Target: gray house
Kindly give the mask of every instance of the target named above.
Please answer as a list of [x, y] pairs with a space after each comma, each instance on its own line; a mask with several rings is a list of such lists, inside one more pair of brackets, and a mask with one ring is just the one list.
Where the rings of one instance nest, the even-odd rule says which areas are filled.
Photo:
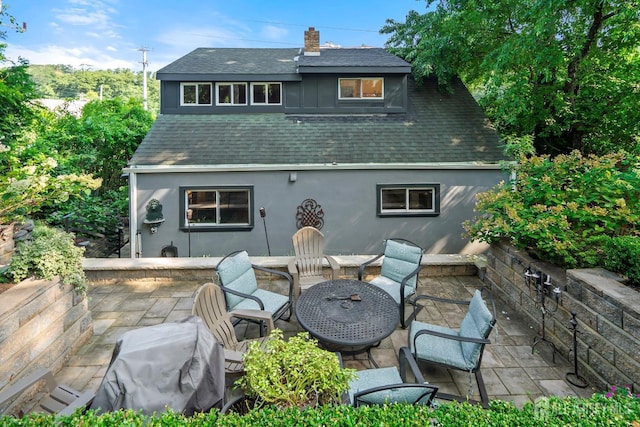
[[282, 49], [198, 48], [156, 72], [161, 84], [161, 113], [125, 169], [129, 176], [131, 208], [132, 256], [155, 257], [164, 255], [193, 256], [221, 256], [242, 248], [252, 256], [293, 254], [291, 237], [301, 226], [314, 225], [325, 234], [325, 252], [332, 254], [373, 254], [381, 250], [383, 238], [403, 237], [421, 245], [429, 253], [470, 253], [483, 249], [462, 238], [462, 222], [472, 217], [476, 193], [485, 191], [506, 177], [500, 162], [507, 160], [499, 137], [463, 83], [455, 82], [452, 93], [440, 93], [436, 81], [428, 81], [419, 87], [412, 80], [410, 64], [380, 48], [320, 48], [319, 33], [312, 28], [305, 32], [304, 48]]

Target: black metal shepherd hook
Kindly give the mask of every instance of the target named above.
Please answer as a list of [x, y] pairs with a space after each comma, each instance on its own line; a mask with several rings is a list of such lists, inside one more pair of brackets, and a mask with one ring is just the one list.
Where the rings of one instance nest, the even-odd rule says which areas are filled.
[[263, 207], [262, 207], [258, 209], [260, 210], [259, 211], [261, 218], [262, 216], [265, 233], [266, 243], [267, 243], [268, 255], [271, 256], [270, 248], [269, 243], [266, 224], [266, 218], [265, 220], [266, 214], [266, 209]]
[[568, 382], [577, 387], [583, 388], [587, 388], [587, 382], [583, 377], [578, 374], [577, 342], [577, 326], [576, 311], [571, 312], [572, 317], [570, 321], [571, 326], [573, 331], [573, 349], [574, 371], [566, 374], [565, 377]]
[[[545, 334], [546, 326], [546, 318], [547, 314], [551, 315], [557, 311], [562, 292], [559, 288], [553, 289], [550, 276], [546, 274], [546, 280], [544, 280], [544, 273], [537, 271], [532, 271], [530, 267], [527, 267], [524, 273], [525, 281], [530, 291], [534, 292], [536, 307], [541, 310], [541, 332], [534, 338], [532, 346], [532, 354], [538, 344], [543, 343], [548, 344], [552, 351], [552, 360], [555, 364], [555, 354], [557, 351], [555, 344], [547, 339]], [[555, 299], [555, 308], [551, 308], [547, 307], [546, 302], [549, 297]]]

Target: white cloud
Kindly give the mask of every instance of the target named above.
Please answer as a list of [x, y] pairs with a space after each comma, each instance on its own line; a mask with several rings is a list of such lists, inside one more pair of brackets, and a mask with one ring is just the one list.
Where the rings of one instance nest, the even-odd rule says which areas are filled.
[[181, 49], [184, 55], [189, 50], [199, 47], [238, 47], [243, 45], [242, 35], [237, 31], [221, 29], [203, 28], [174, 28], [174, 29], [163, 32], [156, 37], [157, 41], [168, 46]]
[[120, 51], [117, 58], [100, 50], [88, 46], [71, 48], [53, 45], [47, 46], [37, 50], [32, 50], [24, 47], [13, 45], [9, 45], [5, 52], [6, 56], [11, 59], [17, 60], [18, 56], [28, 59], [31, 64], [45, 65], [46, 64], [62, 64], [69, 65], [75, 68], [107, 69], [126, 68], [134, 70], [140, 69], [140, 65], [132, 58], [131, 60], [123, 59]]
[[63, 12], [57, 13], [56, 18], [64, 23], [72, 25], [89, 26], [89, 25], [101, 27], [109, 19], [104, 13], [96, 12], [90, 13], [83, 9], [68, 9]]
[[263, 37], [273, 40], [280, 40], [288, 36], [289, 32], [287, 29], [279, 27], [272, 25], [267, 25], [262, 27], [261, 34]]

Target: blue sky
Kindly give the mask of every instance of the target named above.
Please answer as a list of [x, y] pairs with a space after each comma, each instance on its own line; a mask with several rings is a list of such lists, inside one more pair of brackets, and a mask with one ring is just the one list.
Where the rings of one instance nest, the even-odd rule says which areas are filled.
[[294, 1], [236, 0], [218, 1], [208, 0], [0, 0], [12, 15], [20, 22], [27, 22], [27, 31], [23, 33], [7, 32], [5, 56], [14, 60], [19, 56], [28, 59], [33, 64], [64, 64], [79, 68], [102, 69], [125, 68], [141, 70], [142, 53], [138, 49], [147, 48], [149, 71], [155, 71], [198, 47], [302, 47], [304, 32], [310, 25], [319, 30], [321, 44], [328, 42], [345, 47], [369, 46], [383, 47], [387, 37], [378, 33], [387, 18], [403, 22], [410, 9], [425, 13], [425, 0], [332, 0], [318, 1], [298, 0]]

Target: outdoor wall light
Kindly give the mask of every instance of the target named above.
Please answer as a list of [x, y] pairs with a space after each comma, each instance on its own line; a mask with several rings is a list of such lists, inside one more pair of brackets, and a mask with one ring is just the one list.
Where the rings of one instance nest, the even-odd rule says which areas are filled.
[[165, 220], [163, 216], [162, 210], [162, 206], [157, 199], [151, 199], [146, 206], [146, 215], [143, 221], [144, 224], [148, 226], [151, 234], [156, 233], [158, 228]]

